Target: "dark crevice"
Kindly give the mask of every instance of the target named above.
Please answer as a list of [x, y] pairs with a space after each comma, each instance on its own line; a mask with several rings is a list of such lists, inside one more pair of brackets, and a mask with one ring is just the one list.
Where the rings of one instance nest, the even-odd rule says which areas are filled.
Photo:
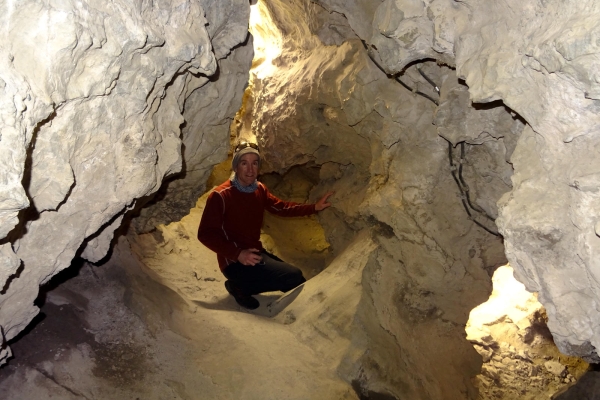
[[[371, 48], [376, 50], [375, 46], [371, 46], [367, 44], [365, 40], [361, 40], [363, 45], [366, 50], [369, 57], [378, 68], [389, 78], [395, 80], [408, 90], [429, 100], [439, 107], [439, 100], [435, 99], [427, 94], [412, 88], [410, 86], [400, 79], [400, 76], [403, 75], [406, 70], [411, 64], [410, 64], [400, 72], [393, 74], [388, 73], [382, 65], [378, 62], [373, 54], [372, 55]], [[438, 87], [434, 84], [432, 85], [436, 88]], [[431, 81], [427, 78], [426, 78], [429, 83]], [[419, 69], [419, 72], [423, 73]], [[422, 62], [423, 60], [418, 61]]]
[[12, 339], [8, 340], [6, 344], [10, 346], [31, 333], [39, 323], [41, 323], [46, 317], [46, 313], [40, 312], [27, 324], [27, 326], [14, 337]]
[[358, 379], [352, 381], [351, 385], [353, 389], [358, 396], [360, 400], [399, 400], [396, 397], [386, 393], [381, 393], [373, 391], [363, 387], [361, 383]]
[[4, 351], [8, 346], [7, 341], [5, 335], [4, 329], [1, 325], [0, 328], [0, 336], [1, 342], [0, 347], [0, 351]]
[[499, 233], [492, 230], [477, 220], [471, 212], [471, 210], [483, 216], [489, 220], [496, 221], [482, 209], [474, 205], [473, 204], [470, 197], [470, 190], [462, 175], [463, 165], [465, 162], [465, 156], [464, 148], [465, 142], [460, 142], [461, 151], [458, 167], [454, 164], [452, 143], [448, 140], [448, 153], [450, 168], [452, 176], [458, 187], [460, 192], [461, 201], [466, 212], [470, 219], [476, 224], [489, 233], [496, 236], [501, 236]]
[[484, 103], [476, 103], [472, 102], [471, 105], [474, 109], [480, 111], [485, 110], [489, 110], [500, 107], [506, 107], [503, 101], [501, 100], [497, 100], [493, 101]]
[[3, 287], [0, 291], [0, 295], [4, 295], [7, 291], [11, 284], [13, 280], [19, 278], [24, 269], [24, 263], [21, 261], [19, 266], [15, 273], [8, 277]]
[[79, 275], [80, 271], [87, 261], [79, 257], [75, 257], [70, 266], [64, 269], [55, 275], [51, 277], [48, 282], [40, 286], [38, 296], [34, 302], [35, 305], [41, 308], [46, 302], [46, 297], [48, 293], [69, 280]]
[[24, 166], [23, 177], [21, 183], [29, 202], [29, 207], [20, 210], [18, 214], [18, 223], [0, 243], [0, 244], [13, 243], [24, 236], [27, 232], [27, 226], [28, 222], [36, 220], [39, 218], [39, 212], [35, 207], [29, 191], [30, 187], [33, 162], [33, 152], [34, 152], [38, 135], [41, 128], [50, 122], [57, 114], [55, 110], [43, 120], [38, 123], [34, 128], [27, 152]]
[[437, 93], [439, 96], [440, 94], [440, 90], [438, 85], [425, 74], [422, 70], [420, 66], [415, 67], [420, 74], [434, 89]]

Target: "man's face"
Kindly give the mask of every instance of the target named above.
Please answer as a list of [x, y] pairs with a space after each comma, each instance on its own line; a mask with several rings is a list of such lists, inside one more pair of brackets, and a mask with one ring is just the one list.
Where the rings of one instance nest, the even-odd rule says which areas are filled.
[[257, 178], [259, 166], [259, 158], [257, 154], [252, 153], [248, 153], [243, 155], [240, 160], [235, 170], [238, 181], [244, 186], [251, 185]]

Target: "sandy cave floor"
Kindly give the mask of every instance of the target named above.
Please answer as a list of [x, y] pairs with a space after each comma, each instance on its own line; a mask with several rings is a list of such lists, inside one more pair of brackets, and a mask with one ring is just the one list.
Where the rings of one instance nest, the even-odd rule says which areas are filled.
[[[108, 262], [97, 267], [81, 261], [55, 277], [40, 297], [41, 314], [11, 346], [14, 356], [0, 371], [0, 399], [225, 399], [357, 399], [353, 389], [339, 378], [335, 370], [340, 360], [330, 360], [317, 348], [299, 340], [289, 327], [296, 319], [291, 312], [273, 318], [302, 292], [303, 286], [287, 294], [271, 293], [258, 296], [262, 307], [252, 312], [241, 309], [224, 288], [225, 279], [218, 269], [215, 255], [199, 243], [195, 236], [206, 199], [206, 194], [185, 218], [167, 226], [161, 225], [155, 232], [139, 236], [120, 237]], [[323, 269], [328, 245], [315, 217], [291, 219], [265, 219], [272, 235], [278, 237], [282, 231], [295, 232], [276, 242], [267, 232], [262, 238], [267, 248], [303, 269], [307, 279], [316, 275]], [[304, 291], [321, 298], [319, 285], [309, 280], [314, 289]], [[301, 310], [310, 314], [319, 303], [309, 303]], [[343, 350], [344, 341], [334, 344]]]
[[[368, 239], [359, 237], [346, 253], [332, 261], [327, 259], [327, 244], [315, 219], [266, 219], [263, 241], [269, 250], [302, 268], [309, 282], [288, 294], [273, 293], [257, 296], [262, 307], [252, 312], [241, 309], [223, 287], [224, 279], [216, 264], [216, 257], [196, 240], [195, 234], [205, 201], [203, 196], [189, 215], [150, 234], [121, 237], [107, 263], [97, 266], [81, 262], [64, 271], [44, 287], [40, 299], [41, 313], [22, 335], [10, 344], [15, 356], [0, 371], [0, 400], [65, 399], [113, 400], [128, 399], [176, 399], [189, 400], [216, 399], [299, 399], [358, 399], [359, 395], [338, 374], [342, 357], [353, 358], [351, 345], [335, 331], [347, 329], [331, 325], [331, 320], [318, 318], [335, 312], [339, 321], [350, 318], [360, 299], [359, 287], [361, 268], [372, 249]], [[552, 398], [558, 400], [600, 400], [600, 371], [590, 371], [568, 390]], [[342, 310], [348, 311], [347, 316], [339, 318]], [[294, 237], [281, 233], [294, 232]]]
[[[116, 262], [100, 267], [84, 264], [77, 275], [48, 293], [39, 318], [31, 329], [11, 346], [15, 356], [0, 372], [0, 399], [250, 399], [357, 399], [351, 388], [334, 375], [314, 350], [298, 341], [284, 324], [259, 314], [267, 312], [266, 305], [276, 299], [277, 295], [259, 296], [263, 305], [258, 315], [243, 311], [222, 288], [214, 308], [191, 305], [175, 293], [138, 272], [124, 271]], [[168, 325], [183, 327], [183, 332], [175, 333]]]
[[[42, 298], [43, 305], [41, 314], [11, 347], [15, 356], [0, 372], [0, 399], [202, 399], [357, 399], [353, 389], [336, 375], [337, 360], [328, 360], [317, 347], [299, 341], [288, 325], [296, 319], [291, 312], [273, 318], [298, 295], [302, 288], [282, 297], [280, 292], [257, 296], [262, 307], [252, 312], [241, 309], [224, 288], [224, 277], [218, 269], [215, 255], [196, 240], [196, 232], [206, 199], [206, 194], [182, 221], [160, 226], [154, 233], [120, 238], [108, 262], [101, 267], [79, 262], [51, 281], [52, 288]], [[316, 218], [277, 219], [266, 215], [267, 233], [261, 238], [267, 249], [301, 268], [308, 279], [317, 275], [325, 266], [328, 245]], [[309, 314], [320, 305], [310, 303], [302, 310]], [[309, 281], [316, 289], [318, 295], [319, 285]], [[345, 346], [344, 340], [335, 346]]]

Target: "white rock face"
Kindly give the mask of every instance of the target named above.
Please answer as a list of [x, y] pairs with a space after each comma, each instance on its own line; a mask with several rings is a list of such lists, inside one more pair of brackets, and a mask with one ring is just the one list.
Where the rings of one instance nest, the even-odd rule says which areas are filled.
[[[199, 124], [189, 124], [184, 136], [185, 154], [182, 150], [181, 126], [185, 123], [186, 102], [196, 91], [207, 109], [212, 106], [210, 126], [227, 125], [238, 106], [247, 70], [252, 54], [251, 48], [242, 46], [235, 51], [233, 67], [228, 67], [225, 57], [247, 38], [248, 3], [240, 0], [213, 2], [179, 1], [175, 4], [158, 2], [134, 4], [126, 1], [90, 1], [41, 2], [33, 1], [3, 3], [0, 7], [3, 30], [0, 51], [0, 111], [3, 115], [0, 137], [0, 246], [0, 325], [6, 339], [10, 340], [25, 327], [38, 311], [33, 304], [40, 286], [68, 266], [79, 251], [90, 260], [97, 261], [106, 254], [115, 229], [119, 226], [124, 215], [141, 198], [157, 191], [164, 178], [180, 172], [184, 164], [193, 169], [203, 160], [189, 161], [184, 158], [196, 156], [200, 143], [196, 136], [228, 138], [228, 130], [199, 132]], [[228, 83], [222, 83], [215, 74], [220, 67]], [[205, 101], [211, 94], [221, 102]], [[22, 263], [22, 272], [14, 275]]]
[[[360, 37], [375, 46], [372, 51], [388, 72], [397, 72], [417, 59], [432, 58], [456, 66], [457, 74], [467, 84], [471, 101], [482, 103], [500, 100], [523, 118], [527, 125], [511, 159], [514, 167], [513, 190], [500, 200], [500, 216], [497, 223], [505, 239], [507, 255], [519, 278], [529, 290], [539, 292], [540, 299], [548, 311], [550, 328], [562, 352], [583, 356], [596, 361], [600, 338], [595, 304], [599, 301], [595, 249], [600, 246], [597, 224], [599, 215], [594, 205], [598, 196], [598, 158], [595, 153], [599, 120], [597, 109], [598, 89], [597, 73], [598, 50], [595, 38], [600, 8], [595, 1], [511, 1], [500, 3], [477, 1], [432, 1], [388, 0], [381, 3], [373, 18], [373, 35], [363, 36], [365, 22], [356, 25], [352, 16], [348, 20]], [[322, 0], [323, 6], [337, 12], [346, 12], [361, 2], [356, 1], [341, 5]], [[463, 135], [452, 140], [467, 140]], [[461, 120], [470, 125], [470, 117]]]
[[[498, 98], [526, 119], [528, 126], [520, 138], [512, 158], [514, 167], [513, 190], [500, 201], [500, 217], [498, 224], [505, 238], [507, 253], [517, 277], [531, 291], [539, 292], [540, 300], [548, 312], [550, 329], [558, 346], [564, 353], [578, 355], [597, 362], [600, 343], [595, 305], [599, 296], [596, 274], [595, 250], [600, 244], [595, 228], [599, 214], [594, 204], [598, 198], [598, 163], [595, 151], [598, 141], [597, 85], [593, 77], [597, 68], [598, 52], [593, 33], [600, 17], [598, 5], [591, 2], [532, 2], [509, 4], [509, 8], [486, 10], [476, 2], [470, 17], [474, 24], [462, 31], [457, 53], [457, 67], [470, 89], [472, 100], [486, 101]], [[480, 34], [477, 48], [471, 35]], [[511, 6], [518, 7], [519, 13], [509, 12]], [[486, 35], [487, 31], [495, 31], [493, 38]]]

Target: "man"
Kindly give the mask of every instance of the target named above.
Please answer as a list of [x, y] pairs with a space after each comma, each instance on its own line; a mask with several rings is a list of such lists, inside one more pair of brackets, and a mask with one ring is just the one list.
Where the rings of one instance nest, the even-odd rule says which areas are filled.
[[315, 204], [302, 204], [283, 201], [272, 195], [263, 183], [257, 181], [261, 160], [258, 145], [254, 143], [240, 142], [235, 148], [232, 164], [233, 174], [231, 178], [213, 190], [208, 197], [198, 231], [198, 239], [207, 247], [216, 253], [220, 269], [227, 279], [225, 288], [243, 308], [252, 309], [259, 307], [259, 302], [252, 295], [272, 291], [288, 291], [305, 282], [301, 271], [264, 250], [260, 241], [260, 233], [265, 209], [273, 214], [286, 217], [309, 216], [332, 205], [326, 201], [334, 193], [328, 192]]

